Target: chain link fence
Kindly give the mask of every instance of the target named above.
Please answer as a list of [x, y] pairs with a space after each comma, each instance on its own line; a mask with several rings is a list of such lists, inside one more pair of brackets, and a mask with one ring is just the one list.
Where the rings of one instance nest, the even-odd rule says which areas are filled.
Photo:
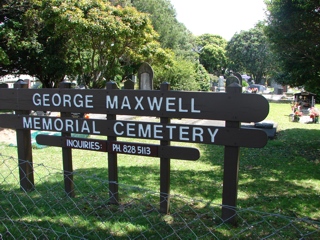
[[221, 217], [221, 205], [216, 205], [209, 202], [172, 195], [170, 201], [170, 214], [163, 214], [159, 212], [159, 192], [153, 192], [145, 189], [119, 184], [119, 195], [121, 200], [116, 204], [109, 204], [110, 194], [108, 189], [109, 182], [94, 175], [75, 171], [74, 174], [76, 197], [72, 198], [64, 193], [63, 173], [61, 169], [54, 169], [42, 164], [33, 165], [35, 177], [37, 180], [35, 190], [27, 192], [20, 189], [18, 160], [14, 158], [0, 155], [0, 240], [5, 239], [320, 239], [320, 222], [316, 222], [306, 218], [292, 218], [277, 214], [273, 214], [255, 211], [251, 209], [235, 209], [237, 222], [236, 226], [223, 221]]

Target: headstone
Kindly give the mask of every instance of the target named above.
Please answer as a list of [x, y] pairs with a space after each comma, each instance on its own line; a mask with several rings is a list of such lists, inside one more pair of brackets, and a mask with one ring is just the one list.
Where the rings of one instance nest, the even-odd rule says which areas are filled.
[[154, 73], [152, 67], [147, 63], [143, 63], [140, 67], [138, 71], [139, 85], [139, 89], [144, 90], [153, 90], [153, 77]]
[[237, 72], [238, 73], [233, 74], [238, 78], [239, 82], [239, 83], [242, 87], [242, 78], [241, 74]]
[[240, 81], [236, 76], [232, 75], [230, 76], [226, 79], [226, 86], [228, 86], [232, 84], [232, 83], [236, 83], [240, 85], [241, 85]]
[[124, 89], [132, 89], [133, 91], [135, 83], [131, 80], [126, 80], [124, 83]]
[[218, 82], [217, 92], [224, 92], [225, 90], [225, 80], [223, 76], [220, 76]]

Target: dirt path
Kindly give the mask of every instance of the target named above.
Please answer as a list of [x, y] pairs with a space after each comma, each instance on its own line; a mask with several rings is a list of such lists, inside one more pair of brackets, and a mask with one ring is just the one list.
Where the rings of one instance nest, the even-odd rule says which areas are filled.
[[13, 143], [17, 142], [16, 141], [16, 134], [15, 130], [3, 128], [0, 128], [0, 142], [8, 144]]

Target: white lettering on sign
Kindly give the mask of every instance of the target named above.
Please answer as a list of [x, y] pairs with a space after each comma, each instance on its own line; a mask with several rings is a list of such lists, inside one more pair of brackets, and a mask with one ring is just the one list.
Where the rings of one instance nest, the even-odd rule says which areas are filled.
[[[129, 122], [131, 121], [125, 122], [117, 121], [111, 126], [106, 128], [113, 130], [113, 136], [150, 139], [166, 140], [175, 139], [179, 141], [191, 142], [206, 142], [215, 143], [216, 138], [220, 128], [210, 127], [205, 127], [194, 125], [170, 125], [149, 123]], [[101, 135], [101, 131], [98, 130], [96, 126], [96, 120], [73, 119], [69, 119], [45, 117], [24, 116], [22, 119], [22, 127], [25, 129], [30, 129], [44, 131], [49, 131], [68, 132], [90, 134], [96, 134]], [[102, 131], [104, 135], [107, 132]]]
[[72, 96], [68, 94], [62, 94], [56, 93], [52, 95], [50, 94], [45, 94], [35, 93], [34, 95], [33, 93], [32, 101], [35, 106], [42, 106], [49, 107], [53, 106], [58, 107], [67, 107], [88, 108], [93, 108], [93, 95], [87, 95], [77, 94], [73, 96]]
[[112, 144], [112, 151], [120, 153], [122, 152], [121, 149], [121, 148], [120, 144]]
[[66, 146], [72, 148], [83, 149], [96, 150], [100, 150], [101, 148], [100, 143], [95, 141], [86, 140], [74, 139], [66, 139]]
[[69, 119], [51, 118], [29, 117], [23, 117], [23, 128], [28, 129], [40, 130], [55, 131], [60, 131], [75, 132], [89, 134], [100, 134], [100, 131], [97, 131], [95, 121], [91, 121], [89, 122], [85, 120], [82, 121], [82, 123], [77, 119]]
[[[152, 154], [152, 150], [151, 147], [147, 146], [145, 146], [126, 144], [113, 143], [111, 144], [112, 152], [119, 153], [129, 154], [138, 155], [144, 155], [148, 156]], [[154, 156], [154, 153], [153, 154]]]
[[195, 126], [191, 125], [189, 126], [181, 125], [183, 126], [175, 125], [170, 125], [168, 126], [160, 124], [148, 124], [125, 122], [116, 122], [113, 127], [114, 133], [118, 136], [127, 136], [135, 138], [145, 138], [160, 139], [164, 139], [164, 131], [168, 139], [172, 139], [175, 133], [177, 135], [180, 141], [188, 141], [192, 140], [193, 141], [204, 142], [204, 139], [210, 139], [210, 143], [214, 143], [219, 130], [220, 129], [214, 128], [206, 128], [206, 132], [201, 126]]
[[[189, 98], [185, 99], [180, 97], [162, 97], [140, 96], [136, 96], [132, 97], [124, 96], [121, 97], [117, 95], [111, 96], [106, 94], [106, 100], [105, 105], [106, 109], [117, 110], [129, 110], [140, 111], [149, 110], [157, 112], [163, 111], [177, 113], [201, 113], [202, 110], [196, 109], [195, 98]], [[32, 96], [32, 102], [34, 106], [39, 107], [51, 107], [80, 108], [93, 109], [94, 107], [93, 94], [84, 94], [78, 93], [74, 95], [58, 93], [34, 93]]]
[[[189, 112], [194, 113], [200, 113], [201, 111], [195, 108], [195, 99], [191, 98], [188, 102], [182, 98], [170, 97], [165, 98], [163, 97], [158, 98], [154, 97], [146, 97], [146, 105], [143, 104], [144, 97], [136, 97], [131, 99], [126, 96], [121, 99], [116, 95], [114, 96], [106, 95], [106, 109], [125, 110], [125, 109], [132, 110], [130, 109], [138, 110], [142, 110], [149, 109], [152, 111], [159, 111], [163, 108], [168, 112], [178, 112], [185, 113]], [[185, 107], [188, 106], [188, 108]]]

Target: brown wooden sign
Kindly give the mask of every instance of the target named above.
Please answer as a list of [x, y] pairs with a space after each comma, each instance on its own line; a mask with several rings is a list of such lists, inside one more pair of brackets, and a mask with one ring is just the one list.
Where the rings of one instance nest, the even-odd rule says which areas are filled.
[[172, 124], [165, 124], [149, 122], [127, 121], [119, 121], [92, 119], [70, 118], [57, 118], [40, 116], [16, 115], [5, 114], [0, 116], [0, 127], [19, 129], [26, 129], [44, 131], [51, 131], [75, 133], [81, 133], [93, 135], [100, 135], [120, 137], [139, 138], [161, 140], [168, 140], [180, 142], [188, 142], [210, 144], [230, 146], [247, 147], [257, 148], [265, 146], [267, 142], [267, 136], [263, 130], [243, 128], [237, 129], [223, 127], [196, 125]]
[[181, 147], [169, 146], [161, 146], [153, 144], [146, 144], [126, 142], [116, 141], [111, 141], [94, 139], [80, 138], [66, 137], [47, 135], [40, 134], [36, 136], [36, 140], [38, 144], [51, 146], [64, 147], [76, 149], [96, 151], [123, 154], [136, 155], [152, 157], [163, 157], [175, 159], [188, 160], [196, 160], [200, 158], [200, 153], [198, 149], [194, 148]]
[[[258, 94], [244, 94], [240, 85], [233, 83], [226, 87], [226, 92], [213, 93], [207, 92], [193, 92], [171, 91], [168, 83], [161, 84], [159, 91], [143, 90], [117, 90], [116, 84], [107, 82], [107, 90], [87, 90], [71, 89], [71, 84], [67, 82], [61, 82], [58, 89], [27, 89], [27, 84], [20, 81], [14, 85], [15, 89], [0, 89], [0, 109], [14, 109], [15, 114], [0, 114], [0, 127], [16, 129], [17, 136], [20, 182], [20, 187], [26, 191], [34, 190], [34, 182], [32, 162], [32, 151], [30, 130], [61, 131], [62, 137], [38, 135], [37, 140], [42, 144], [62, 147], [65, 190], [70, 197], [74, 196], [72, 157], [71, 151], [73, 148], [108, 152], [108, 171], [110, 198], [109, 203], [118, 204], [118, 154], [135, 154], [145, 156], [155, 156], [160, 157], [160, 212], [168, 213], [170, 200], [170, 158], [193, 160], [198, 159], [200, 151], [191, 148], [171, 147], [170, 141], [199, 143], [221, 145], [225, 146], [224, 161], [224, 171], [222, 205], [222, 220], [233, 223], [236, 215], [235, 210], [237, 198], [240, 147], [264, 147], [267, 142], [267, 135], [263, 130], [255, 129], [241, 128], [241, 122], [258, 122], [264, 120], [269, 112], [269, 105], [267, 99]], [[170, 124], [171, 118], [213, 119], [225, 121], [225, 127], [178, 124]], [[151, 116], [159, 117], [161, 122], [116, 121], [118, 115]], [[117, 137], [141, 138], [159, 140], [161, 146], [136, 143], [119, 142]], [[107, 114], [107, 120], [72, 118], [70, 112], [83, 113], [94, 113]], [[108, 141], [89, 139], [71, 138], [71, 133], [83, 133], [93, 135], [104, 135], [108, 137]], [[61, 113], [61, 117], [29, 116], [30, 110], [39, 111], [52, 111]]]
[[68, 112], [77, 112], [126, 115], [149, 116], [176, 118], [210, 119], [232, 121], [255, 122], [264, 120], [268, 114], [269, 110], [269, 106], [268, 102], [264, 97], [257, 94], [209, 93], [211, 92], [189, 92], [175, 91], [117, 90], [112, 89], [108, 90], [46, 89], [0, 89], [0, 109], [47, 111]]

